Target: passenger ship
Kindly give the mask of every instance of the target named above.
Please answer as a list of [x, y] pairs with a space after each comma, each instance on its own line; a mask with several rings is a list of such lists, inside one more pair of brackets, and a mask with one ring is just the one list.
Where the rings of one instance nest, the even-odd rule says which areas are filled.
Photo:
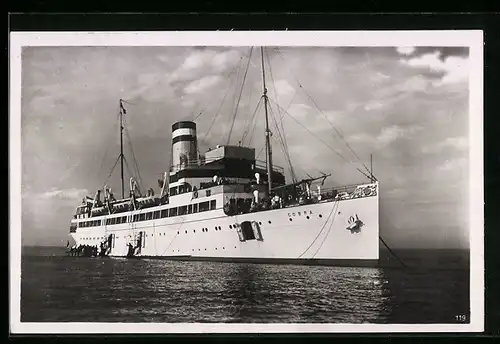
[[203, 154], [198, 151], [197, 124], [193, 121], [178, 121], [172, 125], [172, 162], [169, 173], [164, 173], [158, 194], [151, 189], [145, 194], [139, 193], [137, 179], [129, 178], [129, 197], [124, 197], [123, 154], [123, 116], [126, 112], [125, 101], [120, 100], [121, 176], [122, 198], [117, 200], [108, 187], [98, 190], [93, 198], [87, 196], [77, 208], [70, 225], [70, 234], [76, 243], [70, 252], [81, 252], [82, 248], [93, 247], [93, 256], [140, 258], [158, 258], [184, 260], [205, 260], [242, 262], [322, 264], [352, 266], [377, 264], [379, 256], [379, 185], [370, 170], [367, 183], [331, 188], [323, 188], [327, 174], [286, 184], [284, 169], [273, 165], [268, 112], [269, 101], [265, 81], [263, 48], [261, 47], [264, 109], [266, 125], [265, 136], [266, 162], [257, 161], [254, 148], [240, 145], [221, 145]]

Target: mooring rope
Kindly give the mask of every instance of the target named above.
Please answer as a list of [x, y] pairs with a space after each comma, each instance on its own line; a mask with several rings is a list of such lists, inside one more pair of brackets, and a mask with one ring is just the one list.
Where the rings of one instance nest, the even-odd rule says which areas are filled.
[[395, 258], [405, 267], [407, 267], [407, 265], [398, 257], [386, 243], [380, 235], [379, 238], [384, 245]]

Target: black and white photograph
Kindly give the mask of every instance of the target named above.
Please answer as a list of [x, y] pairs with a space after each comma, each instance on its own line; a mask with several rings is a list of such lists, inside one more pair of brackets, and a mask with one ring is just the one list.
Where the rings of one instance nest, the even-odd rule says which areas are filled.
[[241, 32], [36, 32], [11, 34], [10, 79], [10, 239], [11, 332], [16, 333], [51, 333], [316, 332], [482, 332], [484, 314], [482, 104], [483, 48], [482, 31], [449, 31]]

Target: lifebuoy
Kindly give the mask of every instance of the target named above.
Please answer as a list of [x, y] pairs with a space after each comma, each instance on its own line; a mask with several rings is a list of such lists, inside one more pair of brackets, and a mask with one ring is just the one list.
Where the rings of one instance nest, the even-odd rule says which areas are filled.
[[367, 196], [371, 196], [373, 191], [371, 188], [366, 188], [364, 191], [364, 195]]
[[349, 219], [348, 223], [349, 221], [349, 223], [353, 223], [354, 221], [355, 220], [353, 216], [350, 216]]
[[193, 198], [198, 198], [198, 190], [195, 188], [193, 191]]

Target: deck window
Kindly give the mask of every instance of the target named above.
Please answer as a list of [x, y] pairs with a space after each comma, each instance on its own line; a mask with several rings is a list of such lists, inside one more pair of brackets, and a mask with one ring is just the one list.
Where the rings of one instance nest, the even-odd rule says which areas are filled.
[[188, 204], [188, 209], [187, 213], [190, 214], [194, 213], [193, 212], [193, 206], [191, 203], [189, 206]]
[[122, 223], [127, 223], [127, 216], [123, 216], [122, 219]]
[[153, 216], [153, 213], [152, 212], [148, 212], [147, 214], [146, 212], [146, 220], [151, 220]]
[[197, 213], [198, 211], [198, 204], [196, 203], [197, 204], [193, 204], [193, 213]]
[[157, 219], [160, 218], [160, 211], [158, 210], [159, 211], [155, 211], [153, 214], [153, 219]]
[[141, 213], [143, 214], [139, 214], [139, 221], [144, 221], [145, 219], [145, 213]]
[[177, 216], [177, 207], [169, 209], [169, 215], [170, 217], [175, 216]]
[[187, 212], [187, 206], [181, 206], [177, 209], [179, 209], [178, 211], [178, 215], [185, 215]]
[[216, 200], [211, 200], [210, 203], [210, 210], [215, 210], [216, 208]]
[[209, 209], [209, 202], [207, 201], [205, 202], [203, 202], [199, 204], [199, 212], [201, 212], [208, 211]]
[[161, 218], [169, 217], [168, 216], [168, 209], [165, 209], [161, 210]]

